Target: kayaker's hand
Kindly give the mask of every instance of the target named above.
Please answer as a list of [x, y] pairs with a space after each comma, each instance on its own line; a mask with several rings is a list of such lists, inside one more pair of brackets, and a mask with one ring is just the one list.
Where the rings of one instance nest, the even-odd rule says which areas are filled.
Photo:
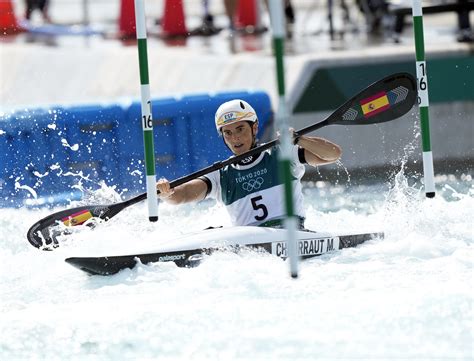
[[156, 188], [159, 192], [158, 196], [163, 199], [165, 198], [169, 198], [174, 192], [174, 189], [171, 188], [168, 180], [164, 178], [160, 178], [157, 183], [156, 186]]

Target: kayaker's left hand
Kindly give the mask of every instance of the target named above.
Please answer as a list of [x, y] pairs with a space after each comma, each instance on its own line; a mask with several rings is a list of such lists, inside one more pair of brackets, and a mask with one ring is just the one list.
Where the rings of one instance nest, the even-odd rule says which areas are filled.
[[168, 198], [174, 193], [174, 189], [173, 188], [172, 189], [168, 180], [164, 178], [160, 178], [156, 184], [156, 187], [159, 192], [158, 196], [163, 199]]

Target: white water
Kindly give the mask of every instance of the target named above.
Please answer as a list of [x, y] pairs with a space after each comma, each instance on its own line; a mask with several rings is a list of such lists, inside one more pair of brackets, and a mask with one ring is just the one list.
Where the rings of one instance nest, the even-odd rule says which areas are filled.
[[339, 187], [307, 188], [308, 228], [334, 232], [385, 231], [386, 238], [301, 263], [299, 280], [290, 279], [287, 263], [273, 256], [250, 252], [239, 254], [221, 253], [208, 257], [198, 268], [182, 269], [171, 263], [144, 265], [108, 277], [88, 276], [66, 264], [63, 259], [83, 247], [114, 250], [163, 237], [201, 229], [211, 225], [229, 225], [227, 217], [219, 207], [207, 204], [182, 207], [160, 206], [160, 221], [156, 224], [147, 223], [145, 205], [134, 205], [92, 231], [86, 229], [71, 236], [71, 241], [53, 252], [42, 252], [29, 245], [24, 236], [29, 226], [52, 210], [0, 209], [1, 268], [0, 335], [0, 359], [114, 360], [133, 359], [182, 360], [197, 359], [220, 360], [241, 359], [296, 360], [300, 359], [337, 360], [473, 360], [473, 226], [474, 194], [470, 178], [437, 178], [438, 195], [433, 199], [425, 199], [419, 189], [409, 185], [403, 174], [398, 174], [391, 187], [379, 185], [349, 190]]

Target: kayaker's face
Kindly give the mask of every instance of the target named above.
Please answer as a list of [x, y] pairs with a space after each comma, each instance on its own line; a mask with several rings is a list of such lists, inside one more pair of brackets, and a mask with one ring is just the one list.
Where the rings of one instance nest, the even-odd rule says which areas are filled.
[[227, 125], [222, 128], [222, 133], [225, 142], [230, 149], [235, 155], [239, 155], [251, 149], [257, 129], [257, 125], [255, 122], [252, 126], [246, 121], [243, 121]]

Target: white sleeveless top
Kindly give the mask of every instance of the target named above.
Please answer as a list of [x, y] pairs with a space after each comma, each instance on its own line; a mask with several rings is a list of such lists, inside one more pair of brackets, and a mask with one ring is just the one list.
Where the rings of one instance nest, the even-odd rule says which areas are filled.
[[[273, 147], [238, 164], [232, 164], [211, 173], [202, 178], [208, 179], [211, 186], [206, 198], [214, 198], [225, 206], [230, 216], [233, 225], [237, 226], [258, 225], [272, 220], [285, 218], [286, 212], [283, 180], [279, 180], [278, 157], [279, 147]], [[292, 181], [294, 208], [294, 215], [305, 218], [301, 180], [305, 172], [305, 168], [298, 155], [299, 150], [305, 152], [302, 148], [295, 145], [292, 150], [293, 155], [292, 164]]]

